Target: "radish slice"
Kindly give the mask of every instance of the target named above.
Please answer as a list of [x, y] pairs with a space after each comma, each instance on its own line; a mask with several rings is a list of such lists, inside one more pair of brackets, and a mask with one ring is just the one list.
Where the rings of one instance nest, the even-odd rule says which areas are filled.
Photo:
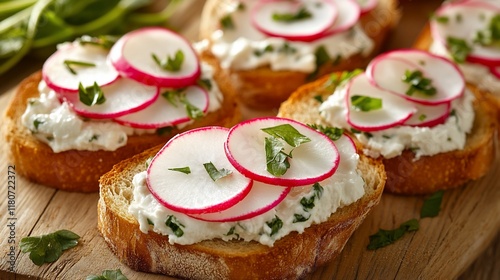
[[90, 106], [86, 105], [80, 101], [78, 93], [61, 93], [62, 99], [69, 103], [69, 104], [76, 113], [84, 117], [99, 119], [106, 119], [119, 117], [124, 115], [144, 109], [151, 104], [158, 98], [159, 92], [159, 88], [152, 86], [148, 86], [129, 79], [122, 78], [111, 84], [101, 88], [106, 99], [104, 103], [97, 105]]
[[[251, 13], [251, 20], [256, 29], [269, 36], [286, 38], [287, 40], [310, 41], [323, 37], [320, 35], [333, 24], [337, 16], [338, 11], [334, 4], [330, 1], [307, 1], [273, 0], [265, 0], [256, 4]], [[305, 9], [310, 13], [310, 17], [302, 19], [287, 22], [275, 20], [273, 16], [280, 14], [288, 14], [293, 15], [298, 13], [301, 9]]]
[[378, 0], [356, 0], [356, 2], [360, 5], [361, 11], [361, 15], [364, 15], [368, 13], [374, 9], [377, 5], [378, 4]]
[[405, 125], [423, 127], [431, 127], [445, 122], [449, 116], [451, 109], [451, 102], [446, 103], [430, 106], [431, 105], [426, 105], [415, 103], [416, 109], [417, 107], [417, 112], [409, 119], [404, 123]]
[[[350, 80], [346, 87], [347, 121], [353, 128], [363, 131], [375, 131], [390, 128], [402, 124], [412, 116], [416, 111], [415, 105], [412, 102], [390, 92], [375, 86], [371, 83], [365, 74], [360, 74]], [[355, 109], [351, 101], [351, 97], [356, 95], [365, 96], [372, 98], [377, 98], [382, 100], [382, 107], [379, 109], [368, 111], [360, 111]]]
[[431, 30], [434, 39], [448, 46], [446, 38], [450, 37], [464, 40], [472, 49], [466, 60], [473, 63], [479, 63], [491, 67], [500, 64], [500, 49], [496, 47], [482, 45], [473, 42], [479, 31], [487, 30], [490, 22], [492, 18], [500, 13], [500, 6], [484, 1], [463, 1], [465, 2], [452, 3], [444, 5], [436, 11], [436, 15], [440, 17], [445, 17], [449, 19], [445, 24], [435, 21], [431, 21]]
[[[187, 214], [211, 213], [227, 209], [243, 199], [251, 191], [252, 181], [236, 171], [224, 154], [224, 143], [227, 138], [230, 129], [212, 126], [195, 129], [178, 135], [168, 141], [152, 160], [147, 171], [147, 183], [151, 192], [160, 203], [169, 209]], [[230, 170], [230, 174], [214, 181], [203, 165], [211, 162], [218, 171], [223, 169]], [[190, 174], [172, 169], [189, 168]]]
[[[302, 186], [314, 183], [329, 177], [334, 173], [338, 165], [339, 155], [334, 143], [325, 135], [308, 127], [308, 126], [292, 120], [274, 117], [267, 118], [257, 118], [239, 123], [231, 129], [227, 140], [225, 144], [225, 149], [227, 156], [236, 169], [246, 176], [254, 180], [274, 185], [283, 186]], [[292, 158], [289, 158], [289, 167], [283, 175], [275, 176], [266, 170], [266, 151], [265, 146], [266, 138], [274, 138], [261, 129], [275, 127], [280, 125], [289, 125], [296, 129], [299, 133], [309, 138], [310, 142], [300, 144], [292, 152]], [[284, 152], [289, 155], [292, 149], [291, 146], [283, 141]]]
[[216, 213], [199, 214], [189, 215], [193, 218], [206, 221], [217, 222], [224, 222], [239, 221], [252, 218], [256, 216], [264, 213], [276, 207], [287, 195], [290, 191], [292, 187], [278, 187], [269, 185], [258, 181], [254, 181], [251, 190], [245, 198], [230, 208]]
[[334, 3], [338, 10], [338, 16], [336, 20], [332, 26], [323, 33], [323, 37], [330, 36], [347, 30], [355, 25], [358, 21], [361, 14], [361, 9], [358, 3], [354, 0], [330, 0]]
[[[447, 59], [421, 50], [405, 49], [401, 49], [385, 53], [373, 59], [367, 67], [366, 73], [369, 79], [378, 86], [382, 88], [398, 94], [407, 99], [419, 103], [427, 105], [434, 105], [448, 102], [461, 96], [465, 89], [465, 80], [461, 72], [456, 65]], [[401, 77], [404, 75], [406, 70], [422, 70], [423, 76], [432, 80], [432, 84], [437, 90], [436, 94], [431, 96], [415, 93], [410, 96], [405, 93], [409, 88], [409, 84], [403, 82]], [[402, 61], [408, 61], [404, 64]], [[414, 68], [409, 68], [413, 65]]]
[[[191, 120], [184, 105], [179, 102], [175, 105], [163, 97], [158, 97], [154, 103], [144, 109], [137, 112], [125, 115], [114, 120], [118, 123], [136, 128], [150, 129], [177, 125]], [[205, 113], [207, 112], [209, 104], [208, 92], [203, 88], [199, 86], [190, 86], [184, 89], [186, 100], [191, 104]]]
[[[89, 45], [82, 45], [78, 43], [73, 43], [64, 46], [57, 51], [47, 59], [43, 66], [42, 71], [43, 80], [46, 82], [47, 86], [57, 92], [78, 92], [79, 83], [86, 87], [96, 83], [100, 86], [105, 86], [117, 80], [119, 75], [112, 65], [107, 62], [108, 51], [100, 47]], [[74, 62], [89, 64], [88, 66], [79, 66]]]
[[[158, 27], [147, 27], [130, 32], [119, 39], [112, 47], [109, 56], [111, 62], [122, 75], [148, 85], [152, 85], [175, 88], [193, 85], [199, 77], [201, 72], [198, 57], [189, 42], [184, 38], [170, 30]], [[161, 61], [174, 57], [179, 50], [185, 55], [179, 71], [170, 71], [162, 69], [153, 58], [153, 54]]]

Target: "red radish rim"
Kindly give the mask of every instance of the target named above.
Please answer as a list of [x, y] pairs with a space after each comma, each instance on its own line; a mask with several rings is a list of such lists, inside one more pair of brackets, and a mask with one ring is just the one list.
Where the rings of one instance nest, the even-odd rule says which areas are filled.
[[365, 15], [373, 10], [378, 4], [378, 0], [367, 0], [364, 5], [362, 5], [358, 2], [359, 6], [360, 4], [361, 12], [361, 16]]
[[496, 78], [500, 79], [500, 66], [495, 66], [497, 67], [490, 67], [489, 69], [491, 74], [493, 74]]
[[437, 106], [444, 105], [442, 104], [446, 104], [447, 106], [445, 114], [441, 115], [440, 117], [424, 121], [418, 124], [409, 124], [405, 123], [404, 125], [406, 125], [414, 127], [433, 127], [443, 123], [447, 120], [451, 112], [451, 102], [447, 102], [449, 103], [438, 104]]
[[[144, 84], [165, 87], [178, 88], [193, 85], [201, 75], [201, 69], [200, 62], [195, 50], [186, 38], [168, 29], [161, 27], [146, 27], [129, 32], [121, 37], [114, 45], [110, 51], [109, 58], [111, 63], [121, 74]], [[195, 71], [189, 76], [176, 77], [156, 76], [157, 75], [147, 73], [141, 70], [129, 63], [122, 54], [125, 44], [129, 38], [134, 36], [138, 33], [153, 31], [157, 31], [157, 30], [173, 34], [181, 40], [185, 42], [188, 48], [197, 61], [197, 65]]]
[[337, 17], [338, 10], [334, 4], [331, 0], [325, 0], [321, 3], [327, 3], [332, 6], [336, 13], [337, 14], [332, 15], [330, 22], [324, 29], [315, 33], [307, 35], [306, 34], [296, 35], [287, 35], [275, 33], [264, 28], [261, 25], [256, 19], [254, 15], [258, 12], [259, 8], [264, 5], [270, 2], [278, 2], [278, 1], [282, 2], [282, 0], [261, 0], [254, 6], [251, 12], [251, 22], [254, 27], [261, 32], [267, 36], [284, 38], [284, 39], [292, 41], [301, 41], [308, 42], [316, 40], [323, 37], [324, 32], [333, 24]]
[[[144, 123], [139, 123], [125, 120], [118, 118], [113, 119], [115, 122], [125, 126], [142, 129], [156, 129], [169, 126], [173, 126], [177, 125], [191, 121], [191, 120], [187, 115], [186, 117], [177, 119], [173, 121], [150, 124]], [[203, 87], [196, 85], [191, 86], [196, 87], [202, 90], [206, 97], [207, 101], [205, 106], [202, 110], [205, 115], [208, 110], [210, 102], [209, 94], [207, 90]], [[153, 104], [151, 104], [137, 111], [138, 112]], [[161, 91], [159, 88], [159, 94]], [[161, 97], [158, 96], [157, 99]]]
[[214, 212], [227, 209], [234, 205], [243, 199], [250, 191], [253, 184], [253, 180], [249, 179], [249, 183], [245, 189], [237, 195], [226, 201], [203, 208], [192, 209], [179, 207], [175, 205], [172, 205], [161, 198], [151, 186], [149, 175], [154, 162], [169, 145], [178, 138], [187, 135], [203, 130], [217, 129], [224, 130], [228, 131], [229, 129], [224, 127], [216, 126], [206, 126], [192, 129], [178, 134], [171, 138], [155, 155], [151, 161], [146, 171], [147, 173], [146, 184], [150, 192], [158, 202], [167, 208], [181, 213], [188, 214], [198, 214]]
[[356, 9], [356, 12], [357, 16], [353, 17], [349, 22], [339, 27], [335, 27], [335, 23], [328, 29], [323, 33], [323, 37], [331, 36], [349, 29], [353, 26], [358, 22], [361, 15], [361, 9], [360, 5], [355, 1], [357, 0], [330, 0], [334, 2], [337, 1], [341, 1], [345, 4], [350, 2], [352, 8]]
[[303, 186], [315, 183], [323, 180], [332, 176], [338, 168], [340, 157], [339, 152], [334, 142], [329, 137], [322, 133], [307, 126], [307, 125], [291, 119], [276, 117], [260, 117], [262, 118], [257, 118], [246, 120], [237, 124], [231, 128], [228, 135], [228, 139], [230, 139], [232, 133], [241, 126], [242, 126], [254, 121], [265, 120], [277, 120], [292, 123], [318, 134], [322, 137], [330, 142], [338, 155], [333, 163], [334, 167], [329, 172], [317, 177], [297, 179], [292, 179], [276, 177], [271, 175], [267, 176], [257, 174], [239, 164], [232, 154], [229, 147], [229, 141], [225, 141], [225, 153], [229, 160], [236, 170], [253, 180], [276, 186], [284, 186], [288, 187]]

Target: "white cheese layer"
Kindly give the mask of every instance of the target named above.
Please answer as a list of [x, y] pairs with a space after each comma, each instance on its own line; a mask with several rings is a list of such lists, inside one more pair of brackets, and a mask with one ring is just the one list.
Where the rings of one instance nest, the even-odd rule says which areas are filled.
[[[320, 199], [316, 199], [312, 209], [306, 212], [300, 202], [303, 197], [310, 198], [315, 192], [311, 185], [303, 187], [294, 187], [285, 199], [275, 208], [265, 213], [249, 219], [236, 222], [208, 222], [194, 219], [184, 214], [172, 211], [161, 205], [149, 191], [146, 182], [146, 171], [136, 174], [133, 180], [134, 189], [133, 198], [128, 210], [139, 222], [141, 231], [146, 233], [150, 230], [168, 236], [170, 244], [191, 244], [206, 240], [218, 238], [226, 241], [239, 238], [246, 241], [253, 240], [272, 247], [274, 242], [293, 231], [300, 233], [313, 224], [318, 224], [325, 221], [339, 208], [353, 203], [364, 195], [364, 181], [356, 169], [360, 156], [356, 154], [347, 155], [344, 151], [340, 151], [341, 158], [339, 167], [333, 176], [319, 183], [324, 189]], [[283, 227], [276, 233], [271, 236], [271, 228], [266, 224], [271, 221], [277, 216], [283, 221]], [[183, 232], [182, 236], [176, 236], [170, 227], [165, 224], [169, 218], [181, 226]], [[293, 222], [296, 213], [310, 219], [303, 222]]]
[[218, 58], [222, 67], [239, 70], [246, 70], [253, 69], [263, 66], [269, 66], [273, 71], [287, 70], [311, 73], [316, 69], [316, 62], [315, 51], [322, 46], [332, 60], [345, 59], [357, 54], [368, 56], [374, 48], [374, 43], [364, 32], [359, 24], [346, 31], [310, 42], [288, 41], [282, 38], [274, 37], [268, 37], [256, 29], [252, 23], [250, 12], [257, 1], [243, 1], [244, 9], [237, 9], [238, 1], [235, 1], [233, 6], [228, 6], [226, 11], [234, 23], [234, 28], [218, 30], [212, 34], [210, 51]]
[[[471, 131], [474, 119], [474, 112], [473, 105], [474, 95], [467, 89], [461, 98], [453, 100], [451, 108], [452, 113], [444, 123], [431, 127], [398, 126], [383, 130], [366, 133], [356, 133], [355, 137], [365, 146], [364, 153], [375, 158], [382, 156], [385, 158], [390, 158], [398, 156], [406, 149], [412, 149], [415, 153], [416, 159], [422, 156], [428, 156], [449, 151], [463, 149], [465, 145], [467, 133]], [[346, 92], [341, 86], [321, 104], [320, 108], [321, 116], [332, 126], [345, 128], [350, 130], [352, 128], [347, 121], [347, 109], [345, 105], [345, 96]]]
[[[110, 120], [95, 120], [83, 118], [77, 115], [66, 102], [60, 103], [55, 92], [47, 87], [46, 83], [42, 81], [39, 85], [40, 97], [29, 99], [27, 107], [21, 119], [22, 124], [33, 133], [33, 136], [50, 146], [55, 153], [73, 149], [78, 150], [86, 150], [91, 151], [102, 150], [113, 151], [127, 144], [127, 138], [131, 135], [139, 135], [147, 133], [155, 133], [155, 129], [136, 129], [119, 124]], [[223, 98], [222, 93], [213, 79], [213, 68], [206, 63], [202, 63], [202, 73], [201, 78], [210, 80], [212, 88], [209, 91], [209, 105], [208, 112], [212, 112], [220, 109]], [[179, 128], [189, 124], [189, 122], [176, 126]]]

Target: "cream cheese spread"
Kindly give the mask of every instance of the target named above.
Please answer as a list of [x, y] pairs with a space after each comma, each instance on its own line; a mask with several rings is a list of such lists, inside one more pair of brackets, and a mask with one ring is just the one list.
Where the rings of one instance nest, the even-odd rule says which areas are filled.
[[245, 9], [238, 9], [238, 1], [234, 1], [233, 5], [229, 5], [226, 12], [232, 19], [234, 27], [230, 29], [218, 30], [212, 34], [210, 50], [219, 60], [221, 67], [239, 70], [246, 70], [253, 69], [263, 66], [269, 66], [273, 71], [288, 70], [310, 73], [316, 70], [316, 60], [315, 51], [322, 46], [331, 59], [344, 59], [360, 53], [366, 56], [370, 54], [374, 47], [374, 42], [364, 32], [358, 23], [351, 29], [310, 42], [289, 41], [277, 37], [271, 38], [258, 31], [251, 23], [251, 10], [257, 1], [244, 1]]
[[[429, 156], [440, 153], [455, 150], [463, 149], [465, 145], [467, 133], [471, 131], [473, 125], [474, 117], [473, 101], [474, 97], [472, 93], [466, 89], [462, 97], [452, 101], [451, 106], [452, 113], [444, 123], [431, 127], [398, 126], [379, 131], [375, 131], [368, 133], [355, 133], [356, 138], [365, 146], [364, 153], [375, 158], [382, 156], [385, 158], [390, 158], [398, 156], [406, 149], [410, 149], [415, 152], [415, 160], [422, 156]], [[346, 92], [343, 87], [340, 87], [321, 104], [319, 109], [323, 118], [332, 126], [341, 127], [347, 129], [352, 129], [347, 120], [347, 109], [345, 105], [345, 96]]]
[[[272, 247], [275, 241], [294, 231], [301, 233], [308, 227], [325, 221], [339, 208], [353, 203], [364, 195], [364, 182], [356, 168], [360, 156], [356, 154], [347, 155], [344, 151], [340, 151], [341, 158], [339, 167], [333, 176], [319, 183], [323, 188], [323, 192], [313, 208], [306, 212], [300, 202], [302, 198], [310, 198], [316, 192], [312, 185], [303, 187], [294, 187], [285, 199], [275, 208], [265, 213], [252, 218], [236, 222], [208, 222], [194, 219], [184, 214], [172, 211], [160, 204], [149, 191], [146, 181], [147, 172], [143, 171], [135, 175], [132, 182], [134, 187], [133, 198], [128, 210], [138, 221], [142, 232], [146, 233], [151, 230], [169, 237], [169, 243], [190, 244], [217, 238], [227, 241], [233, 239], [241, 239], [247, 241], [253, 240]], [[283, 227], [277, 232], [271, 235], [271, 227], [267, 224], [277, 216], [283, 223]], [[184, 233], [178, 237], [166, 223], [167, 220], [174, 221]], [[305, 221], [293, 222], [296, 214], [309, 218]]]
[[[33, 136], [50, 146], [54, 152], [63, 152], [71, 149], [92, 151], [101, 150], [113, 151], [121, 147], [126, 145], [128, 136], [133, 135], [139, 135], [147, 133], [155, 133], [155, 129], [136, 129], [119, 124], [110, 120], [96, 120], [83, 118], [77, 115], [66, 102], [60, 102], [55, 92], [48, 87], [44, 81], [41, 81], [38, 88], [41, 97], [36, 98], [32, 98], [28, 101], [28, 105], [21, 119], [22, 124], [32, 132]], [[222, 93], [213, 79], [214, 71], [212, 67], [205, 63], [201, 63], [202, 71], [201, 78], [211, 81], [211, 87], [209, 91], [209, 103], [208, 112], [212, 112], [220, 108], [223, 97]], [[190, 122], [177, 125], [178, 128], [188, 125]]]

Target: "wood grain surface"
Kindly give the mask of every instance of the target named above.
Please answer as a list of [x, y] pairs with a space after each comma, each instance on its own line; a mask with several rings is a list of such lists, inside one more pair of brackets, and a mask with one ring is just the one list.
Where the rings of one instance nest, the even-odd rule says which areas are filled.
[[[421, 219], [419, 231], [406, 235], [393, 245], [374, 251], [367, 251], [368, 237], [380, 228], [391, 229], [411, 218], [418, 218], [419, 213], [424, 197], [397, 196], [385, 194], [379, 204], [347, 243], [341, 256], [327, 265], [316, 270], [308, 279], [479, 279], [500, 279], [500, 185], [499, 181], [500, 161], [497, 154], [497, 160], [487, 176], [453, 191], [446, 191], [443, 200], [442, 209], [438, 217]], [[8, 211], [8, 172], [10, 164], [4, 152], [4, 141], [0, 145], [0, 183], [4, 193], [0, 195], [0, 279], [84, 279], [91, 274], [99, 274], [106, 269], [120, 269], [130, 279], [172, 279], [164, 276], [135, 272], [119, 262], [109, 250], [96, 229], [98, 194], [84, 194], [63, 192], [28, 182], [20, 176], [15, 176], [15, 207], [12, 217]], [[48, 233], [62, 228], [74, 231], [81, 236], [79, 245], [65, 252], [57, 262], [36, 267], [29, 259], [28, 255], [20, 252], [19, 243], [22, 237]], [[393, 33], [387, 44], [387, 49], [411, 46], [431, 11], [438, 5], [440, 1], [402, 1], [403, 17], [401, 23]], [[21, 79], [39, 68], [42, 62], [28, 58], [10, 72], [0, 78], [0, 113], [4, 111], [8, 101], [14, 92], [13, 88]], [[197, 33], [198, 17], [203, 1], [186, 1], [184, 11], [175, 22], [179, 31], [194, 40]], [[9, 273], [10, 245], [13, 245], [15, 273]], [[8, 227], [9, 222], [15, 222], [15, 230]], [[16, 243], [8, 243], [11, 234]]]

